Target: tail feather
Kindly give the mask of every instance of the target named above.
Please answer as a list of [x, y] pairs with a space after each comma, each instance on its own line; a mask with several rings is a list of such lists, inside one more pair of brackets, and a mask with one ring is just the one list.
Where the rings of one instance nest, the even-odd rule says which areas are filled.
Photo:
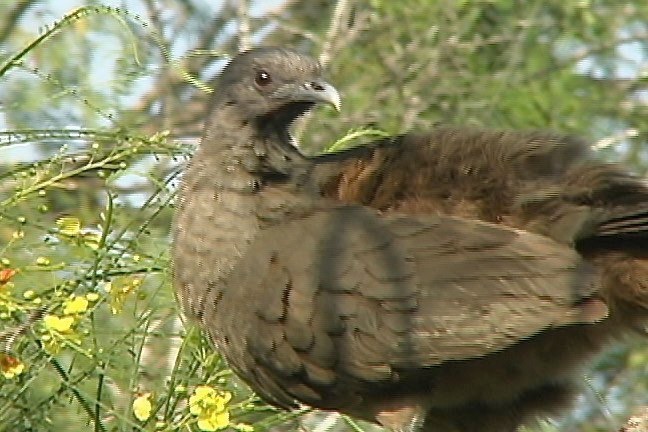
[[596, 231], [596, 236], [602, 237], [619, 236], [648, 236], [648, 208], [641, 208], [643, 209], [636, 210], [619, 215], [614, 216], [601, 223]]

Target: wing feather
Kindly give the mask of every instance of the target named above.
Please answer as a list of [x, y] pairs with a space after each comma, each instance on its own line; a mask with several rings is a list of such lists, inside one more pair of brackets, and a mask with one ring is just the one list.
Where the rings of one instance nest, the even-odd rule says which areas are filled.
[[315, 212], [307, 217], [294, 219], [263, 231], [233, 271], [228, 281], [232, 286], [255, 287], [253, 296], [247, 293], [248, 300], [257, 309], [254, 315], [240, 318], [249, 320], [244, 345], [257, 363], [283, 379], [285, 393], [302, 381], [310, 391], [339, 382], [335, 377], [374, 381], [397, 379], [397, 370], [435, 366], [448, 361], [479, 357], [498, 351], [549, 328], [596, 321], [605, 317], [606, 309], [583, 307], [599, 290], [599, 273], [573, 249], [543, 236], [502, 226], [454, 217], [434, 215], [380, 215], [373, 210], [352, 206], [343, 206]]

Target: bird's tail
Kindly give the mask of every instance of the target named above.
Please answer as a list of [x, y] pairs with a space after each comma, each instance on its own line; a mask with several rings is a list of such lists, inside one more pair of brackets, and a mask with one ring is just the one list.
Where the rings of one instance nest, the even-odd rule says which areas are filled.
[[624, 239], [628, 241], [637, 240], [637, 241], [648, 240], [648, 196], [646, 196], [647, 201], [641, 204], [639, 208], [617, 211], [613, 211], [609, 218], [599, 225], [595, 235], [602, 238], [618, 238], [618, 240]]
[[[602, 164], [594, 167], [589, 166], [576, 168], [568, 176], [569, 192], [578, 197], [577, 203], [587, 203], [593, 211], [589, 227], [583, 232], [584, 236], [577, 240], [576, 245], [580, 252], [594, 260], [602, 271], [604, 281], [605, 297], [624, 308], [621, 315], [626, 315], [636, 328], [644, 327], [648, 322], [648, 184], [645, 180], [627, 173], [614, 164]], [[580, 190], [587, 193], [579, 194]]]
[[622, 319], [637, 329], [644, 328], [648, 322], [648, 193], [645, 200], [633, 206], [625, 206], [610, 209], [603, 221], [599, 223], [592, 234], [581, 246], [591, 254], [603, 270], [604, 285], [606, 291], [605, 296], [619, 304], [624, 306], [624, 314], [628, 316]]

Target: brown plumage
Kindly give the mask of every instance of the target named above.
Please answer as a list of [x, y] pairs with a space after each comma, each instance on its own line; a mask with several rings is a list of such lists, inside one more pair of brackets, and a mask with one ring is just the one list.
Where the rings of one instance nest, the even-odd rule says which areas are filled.
[[648, 320], [648, 186], [618, 166], [597, 161], [581, 140], [543, 133], [499, 132], [444, 128], [422, 135], [401, 136], [337, 154], [306, 158], [294, 147], [288, 129], [294, 120], [318, 102], [340, 104], [336, 91], [320, 78], [319, 66], [309, 58], [287, 50], [265, 48], [236, 56], [222, 73], [203, 139], [184, 176], [174, 226], [173, 258], [175, 286], [184, 312], [199, 323], [234, 369], [264, 400], [288, 409], [300, 402], [377, 422], [396, 431], [505, 432], [565, 407], [572, 397], [580, 368], [615, 338], [641, 328]]

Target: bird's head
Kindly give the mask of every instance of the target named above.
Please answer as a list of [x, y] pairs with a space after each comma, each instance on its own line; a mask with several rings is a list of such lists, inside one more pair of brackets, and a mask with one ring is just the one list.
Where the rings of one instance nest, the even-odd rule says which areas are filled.
[[331, 104], [336, 110], [340, 110], [340, 97], [338, 91], [321, 77], [321, 66], [317, 61], [309, 57], [290, 50], [279, 48], [257, 48], [236, 55], [224, 69], [220, 75], [216, 98], [216, 109], [225, 106], [234, 107], [243, 120], [262, 124], [272, 124], [276, 127], [289, 127], [291, 123], [318, 103]]

